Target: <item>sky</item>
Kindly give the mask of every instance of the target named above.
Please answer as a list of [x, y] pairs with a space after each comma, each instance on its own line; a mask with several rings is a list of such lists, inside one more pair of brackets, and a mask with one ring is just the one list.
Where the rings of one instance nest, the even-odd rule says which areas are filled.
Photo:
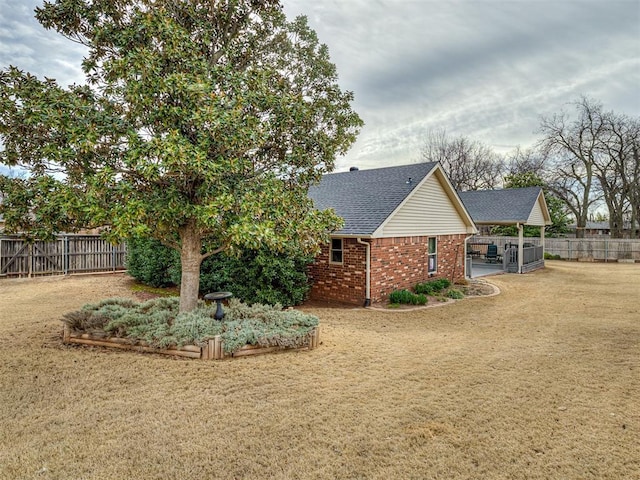
[[[584, 95], [602, 103], [605, 109], [640, 117], [640, 0], [282, 0], [287, 16], [306, 15], [321, 42], [328, 45], [332, 61], [336, 64], [341, 88], [355, 92], [354, 107], [365, 123], [356, 143], [346, 155], [337, 159], [336, 171], [348, 170], [352, 165], [365, 169], [412, 163], [419, 160], [421, 148], [429, 131], [445, 130], [449, 134], [479, 141], [502, 153], [532, 146], [540, 137], [538, 130], [541, 118], [572, 109], [570, 104]], [[84, 82], [80, 66], [84, 49], [54, 32], [46, 31], [33, 17], [33, 10], [40, 0], [0, 0], [0, 69], [12, 65], [42, 77], [55, 78], [62, 85]]]

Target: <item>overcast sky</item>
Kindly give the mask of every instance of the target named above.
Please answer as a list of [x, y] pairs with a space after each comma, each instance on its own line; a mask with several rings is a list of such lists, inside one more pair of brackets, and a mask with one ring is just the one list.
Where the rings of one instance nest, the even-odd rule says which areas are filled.
[[[345, 170], [354, 165], [370, 168], [410, 163], [419, 159], [421, 145], [428, 129], [444, 129], [452, 135], [463, 135], [491, 146], [498, 152], [508, 152], [517, 146], [528, 147], [536, 140], [540, 117], [559, 112], [582, 95], [601, 101], [607, 109], [636, 116], [640, 115], [640, 0], [283, 0], [287, 16], [306, 15], [322, 42], [328, 45], [332, 60], [337, 66], [341, 87], [355, 93], [354, 107], [366, 124], [352, 150], [337, 162], [337, 171]], [[38, 75], [57, 79], [63, 85], [84, 81], [80, 66], [83, 49], [53, 32], [46, 32], [33, 17], [33, 8], [43, 2], [36, 0], [0, 0], [0, 69], [11, 64]]]

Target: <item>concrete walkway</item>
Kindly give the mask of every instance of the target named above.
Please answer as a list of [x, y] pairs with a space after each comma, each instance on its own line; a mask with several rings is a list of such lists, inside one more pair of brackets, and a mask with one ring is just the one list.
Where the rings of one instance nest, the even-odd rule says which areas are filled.
[[504, 273], [503, 267], [502, 263], [487, 263], [483, 260], [477, 260], [472, 263], [472, 267], [471, 278], [476, 278], [484, 276], [493, 275]]

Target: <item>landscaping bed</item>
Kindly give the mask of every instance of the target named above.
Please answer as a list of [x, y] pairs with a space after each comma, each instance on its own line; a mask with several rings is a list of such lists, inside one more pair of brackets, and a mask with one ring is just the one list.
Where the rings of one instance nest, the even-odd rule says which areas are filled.
[[447, 303], [453, 300], [458, 300], [462, 299], [466, 296], [480, 296], [494, 293], [494, 288], [490, 285], [479, 285], [475, 282], [470, 282], [465, 280], [459, 284], [454, 284], [446, 278], [438, 278], [426, 282], [418, 283], [410, 289], [395, 290], [389, 295], [387, 308], [396, 309], [404, 309], [419, 306]]
[[280, 305], [270, 306], [258, 304], [249, 306], [236, 300], [230, 300], [223, 320], [215, 320], [215, 307], [202, 303], [192, 312], [178, 313], [178, 297], [151, 299], [141, 303], [125, 298], [116, 298], [104, 300], [96, 304], [87, 304], [79, 310], [64, 314], [63, 343], [106, 347], [209, 360], [265, 353], [290, 349], [312, 349], [318, 346], [319, 339], [318, 317], [291, 309], [283, 310]]
[[225, 353], [222, 338], [218, 336], [208, 340], [206, 346], [186, 345], [179, 347], [162, 349], [151, 345], [143, 340], [134, 340], [116, 337], [108, 337], [104, 338], [86, 333], [73, 333], [65, 324], [63, 332], [63, 342], [67, 344], [74, 344], [122, 349], [135, 351], [206, 360], [219, 360], [224, 358], [263, 354], [283, 350], [310, 350], [316, 348], [319, 343], [319, 326], [313, 329], [306, 344], [300, 347], [290, 347], [278, 346], [262, 347], [255, 345], [246, 345], [231, 353]]

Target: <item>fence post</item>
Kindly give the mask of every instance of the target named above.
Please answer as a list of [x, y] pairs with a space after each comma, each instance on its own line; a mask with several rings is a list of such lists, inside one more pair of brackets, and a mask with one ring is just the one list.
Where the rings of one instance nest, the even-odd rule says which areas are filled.
[[28, 274], [28, 278], [32, 278], [33, 266], [33, 244], [29, 242], [27, 250]]
[[65, 276], [69, 274], [69, 264], [70, 266], [69, 257], [69, 240], [68, 235], [64, 235], [66, 236], [63, 236], [63, 266], [64, 274]]

